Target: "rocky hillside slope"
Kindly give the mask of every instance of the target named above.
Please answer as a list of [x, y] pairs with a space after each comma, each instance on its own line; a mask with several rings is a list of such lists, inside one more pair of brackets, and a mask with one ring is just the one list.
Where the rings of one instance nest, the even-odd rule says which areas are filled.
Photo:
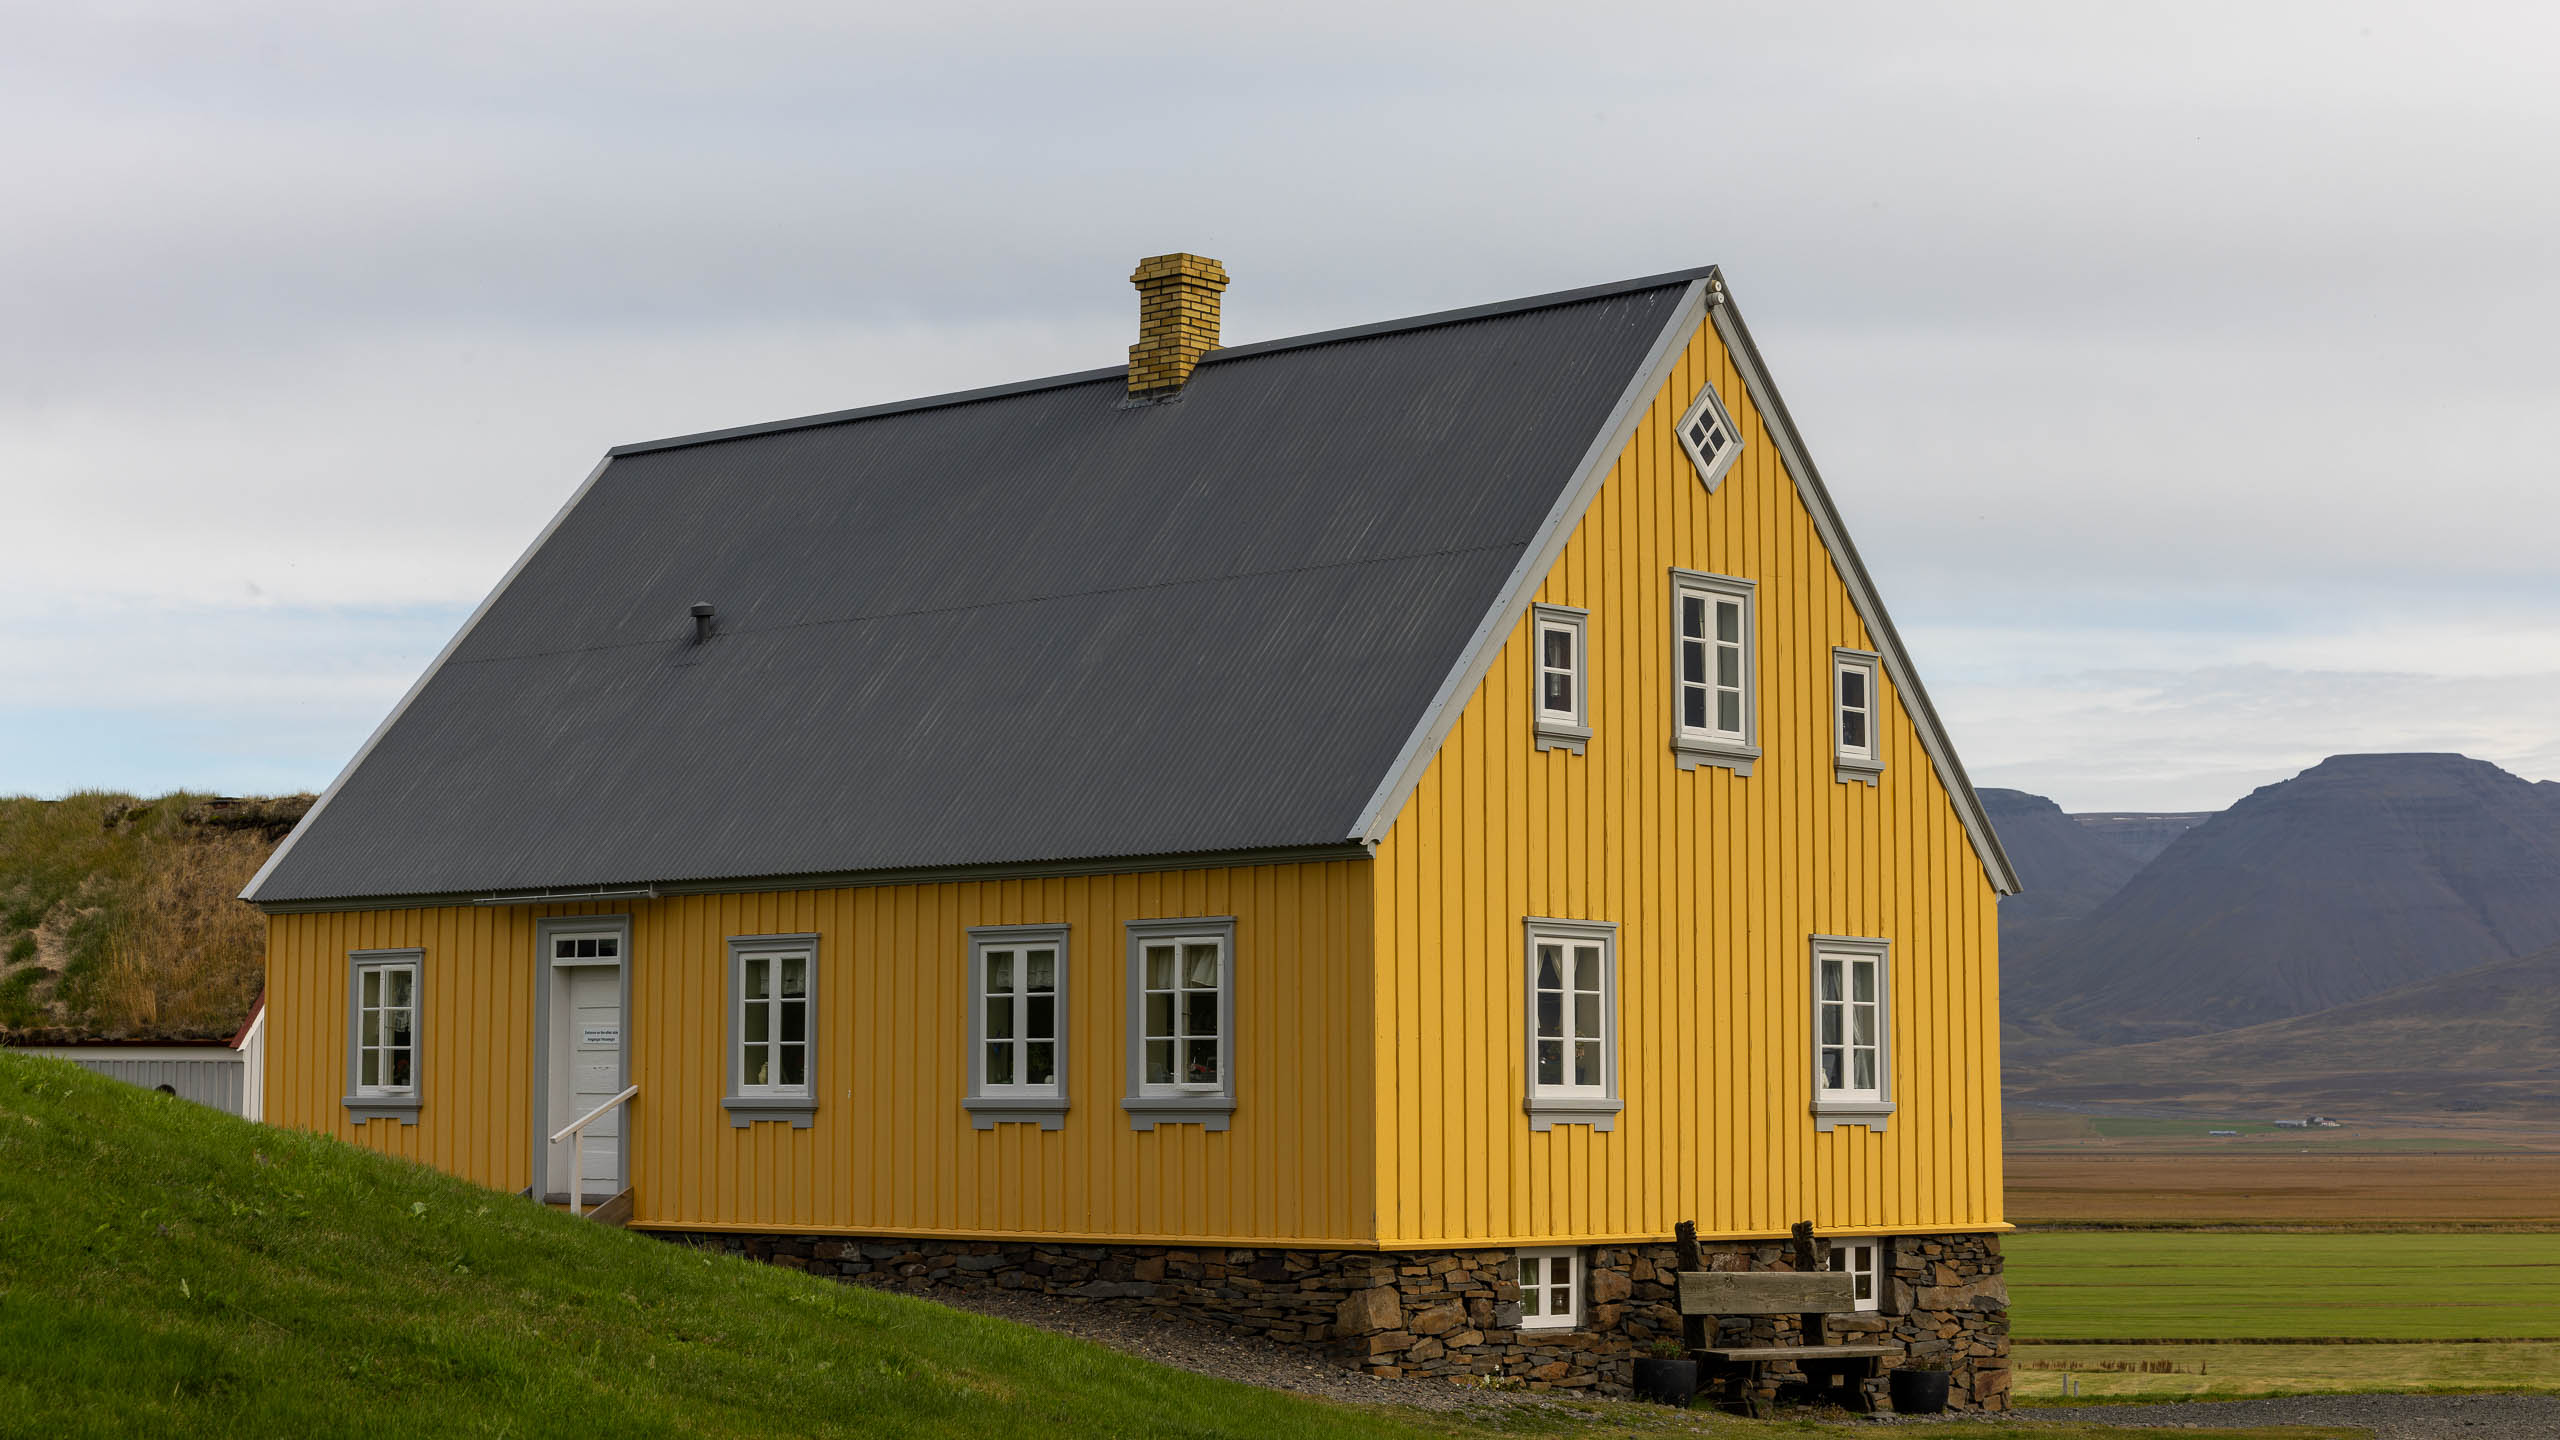
[[2544, 1117], [2560, 1112], [2560, 946], [2525, 957], [2497, 961], [2305, 1016], [2198, 1036], [2045, 1057], [2025, 1064], [2014, 1078], [2041, 1102], [2071, 1105], [2101, 1102], [2272, 1113], [2397, 1114], [2493, 1112]]
[[54, 1030], [130, 1038], [212, 1038], [232, 1035], [255, 1002], [263, 974], [264, 922], [235, 895], [312, 802], [308, 796], [247, 800], [176, 793], [147, 801], [119, 794], [83, 793], [56, 800], [0, 798], [0, 1031]]

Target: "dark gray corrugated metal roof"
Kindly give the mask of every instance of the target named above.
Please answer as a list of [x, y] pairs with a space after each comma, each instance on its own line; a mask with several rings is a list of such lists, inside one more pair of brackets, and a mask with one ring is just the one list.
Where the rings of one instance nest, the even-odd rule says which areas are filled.
[[[265, 903], [522, 890], [1287, 847], [1341, 843], [1677, 306], [1690, 274], [1218, 354], [1171, 404], [1127, 406], [1119, 372], [622, 450], [270, 868], [252, 897]], [[697, 647], [685, 609], [699, 599], [718, 606], [720, 635]]]

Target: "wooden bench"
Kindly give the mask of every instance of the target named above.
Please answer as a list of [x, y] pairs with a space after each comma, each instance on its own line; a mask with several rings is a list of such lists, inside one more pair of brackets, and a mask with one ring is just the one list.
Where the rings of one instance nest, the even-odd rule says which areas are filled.
[[[1875, 1402], [1863, 1383], [1878, 1374], [1882, 1358], [1902, 1354], [1900, 1345], [1829, 1344], [1827, 1316], [1856, 1312], [1853, 1278], [1847, 1274], [1814, 1269], [1809, 1227], [1798, 1227], [1798, 1271], [1725, 1272], [1685, 1269], [1678, 1274], [1678, 1300], [1692, 1354], [1702, 1363], [1704, 1377], [1725, 1382], [1727, 1406], [1755, 1413], [1755, 1391], [1763, 1366], [1793, 1362], [1818, 1398], [1833, 1398], [1855, 1412], [1872, 1413]], [[1713, 1343], [1712, 1316], [1799, 1315], [1806, 1343], [1795, 1345], [1720, 1346]], [[1695, 1254], [1694, 1231], [1683, 1222], [1683, 1261]]]

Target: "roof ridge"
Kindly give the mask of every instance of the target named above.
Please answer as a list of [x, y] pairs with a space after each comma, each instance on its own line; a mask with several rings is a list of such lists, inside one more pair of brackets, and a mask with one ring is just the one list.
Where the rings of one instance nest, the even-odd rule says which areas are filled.
[[[1205, 365], [1333, 343], [1439, 327], [1682, 284], [1713, 275], [1717, 267], [1711, 264], [1672, 272], [1256, 342], [1205, 352], [1200, 363]], [[1125, 364], [835, 411], [617, 445], [605, 452], [608, 459], [954, 406], [1124, 377], [1129, 367]]]

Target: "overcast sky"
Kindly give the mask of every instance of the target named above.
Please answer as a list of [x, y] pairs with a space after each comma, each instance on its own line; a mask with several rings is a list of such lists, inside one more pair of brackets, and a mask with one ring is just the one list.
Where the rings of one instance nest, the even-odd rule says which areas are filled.
[[1236, 342], [1721, 262], [1978, 783], [2039, 790], [2073, 809], [2211, 808], [2341, 750], [2455, 750], [2560, 779], [2560, 469], [2548, 440], [2560, 387], [2560, 12], [2548, 6], [2303, 4], [1630, 6], [1294, 4], [1265, 19], [1190, 4], [885, 6], [141, 3], [0, 7], [0, 576], [0, 793], [92, 788], [274, 791], [323, 786], [609, 444], [1116, 363], [1134, 335], [1133, 260], [1185, 248], [1227, 264], [1226, 338]]

